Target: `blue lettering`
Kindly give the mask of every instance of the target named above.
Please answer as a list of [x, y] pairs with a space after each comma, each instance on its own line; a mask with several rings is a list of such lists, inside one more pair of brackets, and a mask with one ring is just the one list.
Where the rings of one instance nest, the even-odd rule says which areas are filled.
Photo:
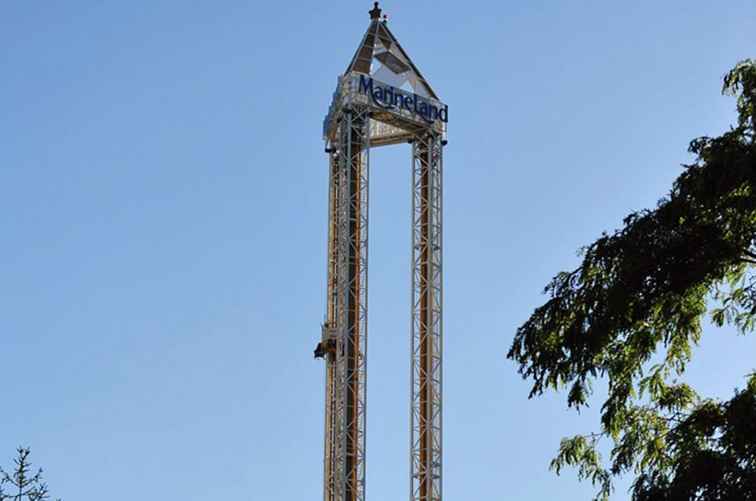
[[445, 105], [441, 108], [431, 104], [416, 94], [406, 95], [400, 90], [388, 85], [383, 87], [375, 85], [372, 78], [364, 75], [360, 75], [358, 92], [370, 96], [374, 103], [384, 109], [392, 109], [395, 107], [409, 111], [419, 116], [428, 123], [432, 123], [436, 120], [440, 120], [445, 123], [448, 123], [448, 106]]
[[368, 94], [372, 94], [373, 88], [373, 78], [367, 78], [366, 79], [364, 75], [360, 75], [359, 93]]

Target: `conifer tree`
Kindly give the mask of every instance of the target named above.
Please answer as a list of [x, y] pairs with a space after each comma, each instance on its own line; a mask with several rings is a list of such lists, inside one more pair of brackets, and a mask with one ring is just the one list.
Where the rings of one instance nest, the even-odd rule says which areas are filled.
[[48, 486], [44, 481], [42, 475], [42, 469], [37, 469], [35, 472], [29, 459], [30, 449], [19, 447], [17, 450], [17, 456], [14, 460], [15, 465], [12, 472], [7, 472], [0, 467], [0, 501], [45, 501], [51, 499], [48, 490]]

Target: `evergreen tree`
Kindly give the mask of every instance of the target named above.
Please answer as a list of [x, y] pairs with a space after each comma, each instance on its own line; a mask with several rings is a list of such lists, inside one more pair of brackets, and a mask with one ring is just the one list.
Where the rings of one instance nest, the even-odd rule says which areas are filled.
[[42, 473], [42, 469], [38, 469], [35, 473], [29, 460], [30, 450], [31, 449], [20, 447], [17, 450], [17, 456], [14, 460], [15, 465], [11, 474], [0, 468], [0, 501], [44, 501], [50, 499], [47, 485], [43, 480]]

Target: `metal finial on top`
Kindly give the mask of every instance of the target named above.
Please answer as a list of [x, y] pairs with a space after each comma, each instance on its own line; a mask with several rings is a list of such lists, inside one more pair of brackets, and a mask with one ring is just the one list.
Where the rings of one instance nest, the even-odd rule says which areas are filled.
[[379, 7], [379, 2], [374, 2], [374, 8], [370, 11], [369, 12], [371, 20], [379, 20], [381, 16], [381, 10]]

